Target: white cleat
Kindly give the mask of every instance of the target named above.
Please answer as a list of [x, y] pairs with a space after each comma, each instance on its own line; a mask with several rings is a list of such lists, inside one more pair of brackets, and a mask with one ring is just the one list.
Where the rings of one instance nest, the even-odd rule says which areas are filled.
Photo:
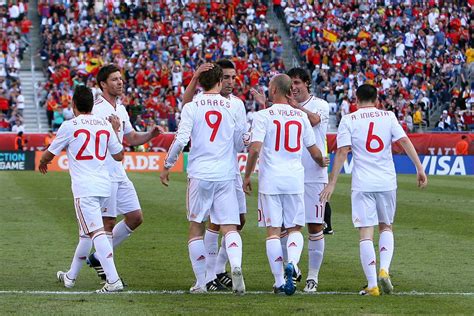
[[238, 295], [244, 295], [245, 293], [245, 285], [241, 268], [237, 267], [233, 269], [231, 274], [232, 278], [232, 282], [233, 292]]
[[96, 293], [110, 293], [119, 292], [123, 291], [123, 284], [120, 278], [118, 280], [113, 283], [109, 283], [108, 280], [103, 287], [102, 289], [96, 290]]
[[316, 293], [317, 291], [318, 283], [313, 279], [309, 279], [307, 280], [306, 281], [306, 285], [303, 291], [307, 293]]
[[58, 281], [63, 283], [65, 288], [73, 288], [75, 284], [75, 279], [70, 279], [67, 275], [67, 273], [62, 271], [58, 271], [57, 274], [57, 279]]
[[190, 294], [200, 294], [207, 293], [207, 290], [206, 286], [200, 287], [202, 286], [195, 285], [190, 288]]

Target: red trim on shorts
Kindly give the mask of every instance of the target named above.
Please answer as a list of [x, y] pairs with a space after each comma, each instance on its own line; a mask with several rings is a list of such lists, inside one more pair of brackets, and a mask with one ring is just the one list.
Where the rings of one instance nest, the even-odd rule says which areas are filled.
[[76, 212], [79, 222], [80, 226], [81, 226], [83, 231], [85, 234], [89, 234], [90, 233], [87, 226], [83, 216], [82, 211], [80, 205], [80, 198], [76, 198], [75, 200]]

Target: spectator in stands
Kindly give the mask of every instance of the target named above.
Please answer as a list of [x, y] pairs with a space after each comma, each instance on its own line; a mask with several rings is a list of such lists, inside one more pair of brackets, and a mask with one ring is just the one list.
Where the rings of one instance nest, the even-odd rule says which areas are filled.
[[0, 112], [0, 132], [5, 131], [10, 131], [10, 125], [4, 113]]
[[19, 118], [18, 117], [15, 121], [15, 125], [12, 126], [12, 132], [16, 133], [23, 132], [23, 133], [25, 132], [25, 128], [21, 119]]
[[54, 115], [52, 123], [53, 127], [53, 131], [57, 131], [61, 125], [64, 121], [63, 110], [60, 108], [55, 111], [54, 111], [53, 115]]

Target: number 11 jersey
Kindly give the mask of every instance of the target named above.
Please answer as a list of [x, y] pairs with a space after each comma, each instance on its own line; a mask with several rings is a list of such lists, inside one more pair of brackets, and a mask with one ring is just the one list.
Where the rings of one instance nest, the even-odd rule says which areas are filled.
[[352, 150], [352, 190], [363, 192], [379, 192], [395, 190], [397, 187], [396, 178], [396, 174], [392, 157], [391, 144], [406, 136], [406, 135], [393, 112], [389, 111], [378, 110], [375, 107], [359, 108], [357, 111], [342, 117], [338, 130], [337, 137], [337, 147], [351, 146]]

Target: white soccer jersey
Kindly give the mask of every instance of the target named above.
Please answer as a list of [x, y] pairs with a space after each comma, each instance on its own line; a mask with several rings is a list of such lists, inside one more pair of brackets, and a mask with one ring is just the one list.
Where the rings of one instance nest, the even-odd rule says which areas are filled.
[[273, 104], [270, 108], [257, 112], [253, 120], [251, 142], [263, 142], [262, 151], [260, 155], [259, 166], [259, 193], [268, 194], [299, 194], [304, 192], [304, 169], [301, 161], [303, 153], [306, 149], [303, 147], [309, 147], [315, 144], [315, 137], [306, 114], [300, 110], [295, 109], [287, 104]]
[[95, 196], [105, 197], [110, 196], [111, 187], [109, 173], [106, 164], [106, 156], [118, 153], [124, 148], [119, 142], [109, 122], [94, 115], [80, 115], [73, 119], [63, 122], [57, 133], [56, 137], [48, 148], [48, 151], [55, 155], [59, 155], [62, 150], [67, 147], [67, 154], [72, 185], [72, 191], [75, 198]]
[[[121, 123], [121, 128], [118, 134], [120, 142], [122, 143], [124, 135], [128, 134], [134, 130], [130, 122], [129, 116], [125, 108], [121, 103], [117, 102], [116, 109], [100, 94], [95, 101], [92, 113], [97, 116], [101, 118], [106, 119], [114, 114], [120, 118]], [[121, 162], [115, 161], [109, 154], [107, 157], [107, 165], [109, 168], [110, 177], [112, 182], [118, 182], [126, 180], [127, 176], [124, 168]]]
[[[312, 127], [315, 137], [316, 145], [322, 152], [323, 156], [327, 156], [327, 147], [326, 136], [329, 119], [329, 103], [323, 100], [312, 96], [306, 102], [299, 104], [311, 112], [319, 115], [321, 120], [318, 124]], [[304, 183], [328, 183], [328, 178], [327, 167], [321, 167], [314, 162], [308, 150], [304, 150], [303, 153], [302, 162], [305, 170], [304, 173]]]
[[[239, 98], [231, 94], [230, 96], [231, 106], [236, 108], [237, 114], [237, 118], [240, 126], [242, 125], [247, 126], [246, 121], [246, 113], [245, 106], [242, 100]], [[236, 157], [235, 162], [236, 174], [240, 176], [240, 171], [239, 164], [237, 158], [237, 154], [243, 151], [243, 147], [238, 148], [238, 146], [234, 146], [235, 151], [234, 149], [235, 157]]]
[[368, 108], [362, 108], [351, 114], [343, 117], [339, 126], [337, 137], [337, 144], [338, 148], [345, 146], [351, 146], [353, 155], [352, 182], [352, 190], [364, 192], [378, 192], [395, 190], [397, 188], [395, 168], [392, 157], [391, 144], [406, 135], [393, 112], [380, 110], [373, 107]]
[[187, 177], [209, 181], [221, 181], [234, 180], [236, 176], [236, 151], [234, 147], [243, 148], [242, 136], [245, 131], [246, 122], [245, 117], [237, 114], [242, 110], [232, 105], [231, 100], [223, 97], [216, 93], [202, 93], [184, 106], [177, 134], [169, 152], [165, 165], [173, 165], [181, 149], [191, 140], [191, 147], [188, 158]]

